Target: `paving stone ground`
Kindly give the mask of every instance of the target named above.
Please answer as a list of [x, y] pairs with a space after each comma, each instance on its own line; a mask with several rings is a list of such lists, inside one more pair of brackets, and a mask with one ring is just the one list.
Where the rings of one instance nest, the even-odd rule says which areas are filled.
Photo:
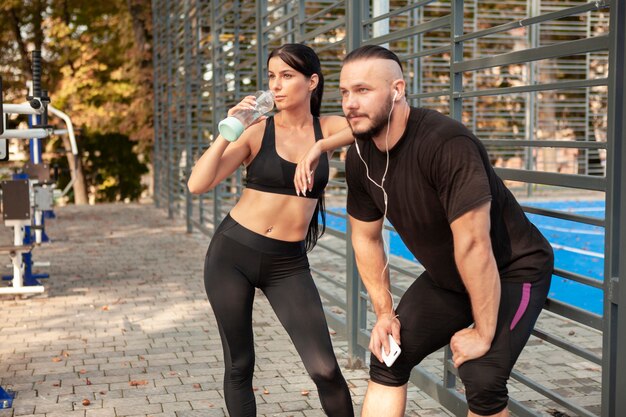
[[[16, 393], [13, 408], [0, 410], [0, 417], [28, 416], [47, 417], [197, 417], [226, 416], [222, 387], [223, 367], [221, 346], [215, 320], [205, 295], [202, 282], [203, 258], [210, 239], [199, 233], [186, 234], [184, 220], [168, 219], [165, 212], [149, 204], [112, 204], [82, 207], [69, 206], [55, 209], [58, 218], [47, 221], [47, 231], [53, 242], [36, 248], [33, 253], [35, 261], [50, 261], [51, 265], [37, 270], [50, 273], [45, 294], [25, 297], [0, 296], [0, 386]], [[262, 293], [257, 292], [254, 316], [255, 345], [257, 358], [254, 382], [259, 416], [323, 417], [316, 388], [304, 370], [297, 354]], [[517, 369], [590, 410], [599, 414], [600, 392], [600, 368], [533, 338], [520, 359]], [[546, 314], [540, 320], [540, 325], [597, 353], [601, 353], [601, 334], [583, 326]], [[350, 387], [357, 414], [360, 409], [368, 378], [367, 369], [348, 369], [346, 341], [331, 331], [336, 353]], [[406, 416], [452, 416], [450, 412], [415, 387], [410, 387]], [[515, 398], [536, 409], [538, 414], [548, 416], [566, 409], [514, 382], [510, 389]], [[341, 273], [341, 269], [328, 266], [343, 264], [323, 250], [315, 250], [311, 256], [311, 266]], [[441, 356], [434, 355], [424, 361], [424, 368], [438, 373], [442, 366]], [[0, 244], [12, 242], [11, 230], [0, 226]], [[7, 258], [0, 262], [4, 274], [10, 271]], [[333, 246], [332, 236], [324, 241]]]

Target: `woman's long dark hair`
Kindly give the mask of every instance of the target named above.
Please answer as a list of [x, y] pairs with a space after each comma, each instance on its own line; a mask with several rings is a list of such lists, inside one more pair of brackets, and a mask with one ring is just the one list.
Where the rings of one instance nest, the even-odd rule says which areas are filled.
[[[312, 115], [319, 118], [321, 106], [324, 86], [324, 79], [321, 70], [321, 64], [317, 55], [311, 48], [303, 44], [291, 43], [282, 46], [272, 51], [268, 58], [268, 63], [271, 58], [278, 57], [295, 70], [309, 78], [314, 74], [318, 74], [318, 83], [315, 90], [311, 94], [310, 106]], [[305, 246], [307, 252], [313, 249], [318, 239], [324, 234], [326, 227], [326, 217], [323, 191], [319, 198], [309, 226], [305, 240]], [[321, 231], [318, 218], [321, 218]]]

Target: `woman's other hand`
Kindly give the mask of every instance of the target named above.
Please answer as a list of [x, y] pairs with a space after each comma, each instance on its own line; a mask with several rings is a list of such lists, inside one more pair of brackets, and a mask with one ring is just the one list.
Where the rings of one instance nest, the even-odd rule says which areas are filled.
[[305, 196], [307, 191], [311, 191], [313, 187], [314, 174], [319, 162], [322, 152], [320, 141], [317, 141], [307, 152], [303, 158], [298, 163], [295, 171], [294, 182], [297, 194]]

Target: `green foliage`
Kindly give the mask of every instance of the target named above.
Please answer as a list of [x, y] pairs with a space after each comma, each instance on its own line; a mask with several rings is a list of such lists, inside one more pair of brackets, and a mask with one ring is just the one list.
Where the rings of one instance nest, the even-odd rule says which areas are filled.
[[[145, 188], [141, 183], [141, 176], [149, 172], [146, 164], [140, 161], [135, 151], [136, 143], [130, 140], [128, 136], [118, 133], [97, 133], [89, 132], [80, 136], [80, 145], [82, 152], [83, 170], [88, 187], [95, 196], [95, 202], [112, 202], [128, 200], [137, 200]], [[59, 170], [58, 186], [62, 189], [70, 182], [70, 174], [66, 157], [56, 157], [51, 162], [51, 166], [57, 166]], [[53, 145], [57, 150], [62, 147], [62, 143], [58, 142]]]

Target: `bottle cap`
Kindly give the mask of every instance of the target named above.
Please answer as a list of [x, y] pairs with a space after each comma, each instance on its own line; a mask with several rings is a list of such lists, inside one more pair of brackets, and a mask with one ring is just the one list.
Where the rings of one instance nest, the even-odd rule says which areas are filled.
[[218, 129], [222, 137], [228, 141], [232, 142], [236, 141], [243, 132], [245, 127], [238, 118], [231, 116], [220, 121], [218, 125]]

